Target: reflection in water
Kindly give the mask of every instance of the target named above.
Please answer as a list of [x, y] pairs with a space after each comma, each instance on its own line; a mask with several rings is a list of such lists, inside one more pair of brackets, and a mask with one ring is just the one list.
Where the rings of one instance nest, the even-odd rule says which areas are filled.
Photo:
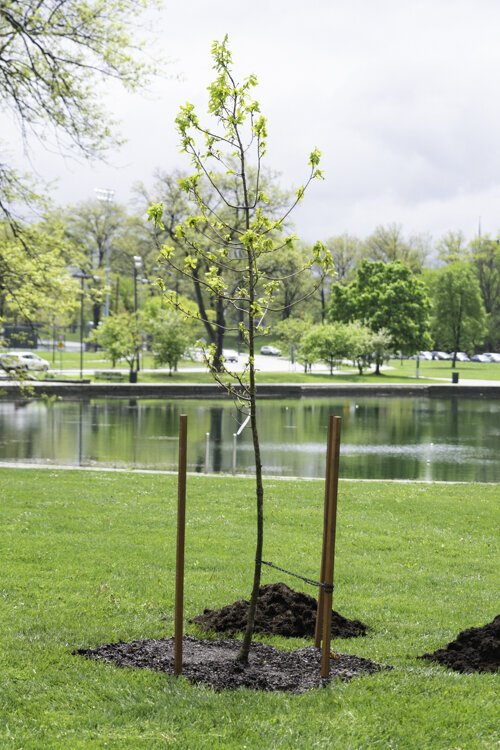
[[[331, 400], [266, 401], [260, 404], [260, 430], [264, 471], [269, 475], [323, 477], [324, 471], [328, 417], [332, 414], [343, 417], [341, 459], [341, 471], [343, 477], [425, 479], [500, 482], [500, 463], [497, 458], [500, 447], [500, 402], [491, 400], [461, 399], [433, 400], [422, 398], [344, 398]], [[174, 469], [177, 465], [177, 434], [180, 414], [188, 414], [189, 469], [198, 471], [231, 472], [233, 434], [241, 419], [230, 401], [193, 401], [104, 400], [92, 401], [44, 403], [35, 401], [27, 403], [0, 401], [0, 460], [66, 463], [70, 465], [98, 465]], [[237, 470], [247, 474], [253, 471], [253, 455], [250, 429], [245, 429], [238, 438]], [[206, 432], [210, 435], [207, 453]]]
[[213, 453], [212, 452], [213, 458], [212, 462], [213, 472], [218, 473], [222, 470], [223, 462], [223, 408], [220, 406], [210, 406], [210, 437]]

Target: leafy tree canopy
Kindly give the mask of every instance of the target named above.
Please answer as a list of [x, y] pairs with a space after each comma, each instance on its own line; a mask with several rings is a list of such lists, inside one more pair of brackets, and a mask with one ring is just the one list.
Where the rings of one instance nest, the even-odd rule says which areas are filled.
[[[147, 302], [141, 314], [142, 323], [144, 330], [149, 336], [151, 340], [151, 350], [153, 354], [156, 366], [168, 365], [171, 374], [176, 369], [179, 361], [194, 340], [193, 321], [180, 313], [167, 304], [165, 298], [154, 297]], [[188, 300], [184, 300], [185, 307], [190, 304]]]
[[406, 239], [403, 235], [401, 226], [397, 224], [392, 224], [387, 226], [378, 226], [370, 236], [365, 240], [364, 255], [369, 259], [375, 261], [379, 260], [388, 263], [399, 261], [405, 263], [414, 271], [420, 270], [429, 251], [430, 241], [428, 236], [417, 235]]
[[106, 358], [115, 366], [120, 359], [124, 359], [129, 364], [131, 380], [133, 373], [137, 372], [138, 359], [142, 341], [139, 325], [138, 316], [133, 313], [120, 313], [111, 316], [102, 321], [97, 328], [93, 330], [88, 338], [88, 342], [96, 344], [102, 348]]
[[369, 326], [374, 331], [385, 330], [391, 338], [395, 350], [407, 355], [413, 354], [417, 351], [430, 345], [429, 327], [430, 323], [430, 301], [425, 286], [406, 265], [398, 261], [389, 263], [364, 260], [358, 266], [355, 279], [345, 287], [338, 284], [333, 285], [329, 316], [330, 321], [352, 322], [357, 321]]
[[325, 243], [331, 253], [335, 270], [335, 281], [345, 284], [352, 280], [357, 263], [362, 259], [364, 249], [363, 243], [358, 237], [346, 233], [329, 238]]
[[34, 251], [26, 254], [25, 244], [13, 231], [9, 223], [4, 222], [0, 226], [0, 320], [5, 316], [25, 322], [68, 322], [68, 318], [78, 305], [78, 291], [76, 282], [72, 279], [68, 270], [72, 249], [65, 236], [64, 226], [54, 220], [46, 220], [23, 228], [23, 237]]
[[[112, 121], [102, 104], [104, 100], [100, 84], [107, 79], [118, 80], [129, 90], [137, 89], [152, 70], [136, 38], [137, 16], [150, 4], [149, 0], [3, 0], [0, 4], [0, 112], [12, 114], [16, 119], [26, 144], [30, 133], [46, 142], [52, 132], [56, 147], [65, 151], [73, 148], [85, 156], [94, 157], [118, 140], [113, 134]], [[36, 191], [3, 159], [0, 163], [0, 210], [13, 221], [13, 207], [17, 203], [37, 200]]]
[[438, 347], [454, 353], [452, 365], [455, 366], [455, 356], [458, 351], [470, 351], [482, 342], [486, 329], [486, 318], [479, 283], [471, 265], [465, 262], [454, 262], [437, 271], [431, 288], [432, 296], [432, 328]]

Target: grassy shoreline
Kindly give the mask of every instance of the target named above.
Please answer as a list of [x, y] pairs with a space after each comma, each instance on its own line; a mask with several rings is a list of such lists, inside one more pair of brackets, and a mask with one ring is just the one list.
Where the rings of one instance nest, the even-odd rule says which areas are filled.
[[[335, 606], [344, 616], [361, 619], [372, 628], [366, 638], [335, 642], [335, 649], [393, 665], [395, 670], [298, 696], [250, 692], [220, 693], [145, 671], [124, 670], [71, 657], [71, 649], [111, 641], [172, 635], [173, 571], [175, 548], [176, 477], [138, 472], [90, 472], [0, 468], [2, 499], [0, 506], [2, 575], [0, 621], [2, 650], [0, 747], [5, 748], [244, 748], [413, 748], [439, 750], [493, 748], [499, 739], [495, 720], [497, 675], [459, 675], [416, 659], [419, 654], [447, 644], [463, 628], [487, 623], [498, 612], [495, 597], [498, 550], [494, 519], [499, 510], [496, 485], [434, 485], [340, 481]], [[249, 595], [253, 546], [253, 484], [251, 478], [189, 477], [186, 573], [186, 617]], [[316, 578], [322, 510], [322, 481], [266, 480], [266, 558]], [[265, 641], [282, 648], [299, 648], [309, 642], [271, 637]]]

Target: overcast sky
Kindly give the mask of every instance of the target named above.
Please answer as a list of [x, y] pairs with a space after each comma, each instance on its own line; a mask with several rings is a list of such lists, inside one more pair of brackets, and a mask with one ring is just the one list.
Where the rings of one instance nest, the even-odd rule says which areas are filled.
[[189, 167], [185, 155], [180, 154], [173, 122], [180, 104], [192, 100], [203, 114], [206, 109], [206, 87], [212, 78], [210, 43], [228, 33], [237, 75], [242, 77], [254, 72], [260, 81], [256, 92], [270, 132], [267, 165], [281, 173], [281, 186], [292, 188], [304, 180], [309, 152], [316, 146], [322, 151], [326, 181], [315, 184], [294, 218], [298, 233], [306, 240], [323, 239], [345, 231], [365, 238], [378, 224], [401, 223], [405, 234], [429, 233], [436, 239], [448, 230], [462, 230], [470, 239], [477, 231], [480, 216], [483, 233], [500, 231], [500, 0], [256, 0], [247, 3], [223, 0], [165, 0], [165, 7], [155, 15], [156, 47], [171, 59], [169, 79], [155, 82], [147, 96], [125, 94], [109, 85], [106, 98], [110, 111], [122, 121], [121, 129], [129, 143], [109, 157], [113, 165], [86, 165], [35, 149], [31, 162], [24, 163], [45, 178], [59, 181], [53, 193], [61, 204], [93, 198], [94, 187], [112, 188], [119, 202], [130, 202], [133, 182], [151, 183], [153, 170]]

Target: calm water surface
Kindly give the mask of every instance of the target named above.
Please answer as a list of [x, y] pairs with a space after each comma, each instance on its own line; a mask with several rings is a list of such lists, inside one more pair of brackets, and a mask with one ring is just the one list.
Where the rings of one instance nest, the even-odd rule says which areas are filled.
[[[500, 482], [500, 401], [472, 399], [380, 398], [338, 398], [314, 400], [267, 400], [260, 404], [260, 432], [264, 470], [267, 475], [324, 477], [327, 426], [330, 413], [342, 417], [341, 475], [355, 478], [384, 478]], [[160, 401], [95, 400], [90, 402], [59, 402], [52, 404], [35, 401], [23, 404], [0, 400], [0, 460], [76, 465], [174, 469], [177, 465], [177, 441], [179, 414], [188, 414], [188, 464], [191, 471], [252, 473], [253, 457], [250, 428], [246, 427], [238, 438], [235, 453], [233, 437], [243, 419], [230, 402], [180, 400]]]

